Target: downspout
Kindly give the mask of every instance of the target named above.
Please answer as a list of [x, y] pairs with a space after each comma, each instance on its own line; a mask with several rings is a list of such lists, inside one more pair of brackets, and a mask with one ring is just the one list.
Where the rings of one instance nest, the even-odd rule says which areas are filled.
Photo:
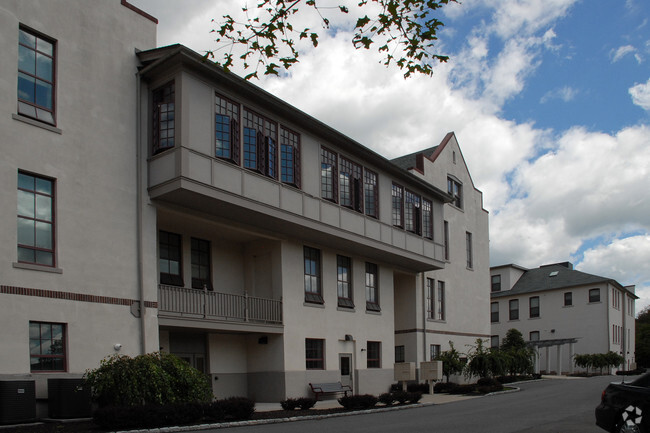
[[422, 317], [423, 329], [423, 337], [422, 341], [423, 347], [423, 357], [422, 361], [425, 362], [427, 361], [427, 343], [426, 339], [427, 333], [427, 302], [425, 280], [425, 274], [423, 271], [421, 274], [422, 302], [422, 306], [423, 313]]
[[143, 267], [143, 236], [142, 229], [143, 225], [142, 198], [142, 176], [141, 157], [142, 139], [141, 114], [142, 110], [141, 103], [141, 78], [139, 70], [135, 75], [136, 79], [136, 172], [137, 180], [136, 203], [137, 222], [136, 227], [137, 255], [138, 290], [139, 294], [139, 311], [141, 338], [141, 346], [140, 350], [141, 354], [145, 354], [147, 350], [146, 338], [145, 297]]

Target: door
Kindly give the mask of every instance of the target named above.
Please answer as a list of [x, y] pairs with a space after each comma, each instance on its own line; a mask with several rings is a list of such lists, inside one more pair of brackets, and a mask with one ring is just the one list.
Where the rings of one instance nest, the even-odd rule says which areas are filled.
[[339, 354], [339, 358], [341, 382], [342, 385], [347, 385], [353, 388], [352, 365], [352, 354]]

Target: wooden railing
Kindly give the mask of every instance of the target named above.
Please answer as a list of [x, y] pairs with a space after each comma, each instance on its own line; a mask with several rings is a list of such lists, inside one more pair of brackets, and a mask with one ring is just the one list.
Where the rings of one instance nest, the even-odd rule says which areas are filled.
[[221, 320], [276, 324], [282, 324], [282, 301], [249, 296], [246, 292], [242, 295], [214, 292], [206, 289], [200, 290], [164, 285], [159, 285], [159, 311], [172, 313], [184, 316], [199, 317], [210, 320]]

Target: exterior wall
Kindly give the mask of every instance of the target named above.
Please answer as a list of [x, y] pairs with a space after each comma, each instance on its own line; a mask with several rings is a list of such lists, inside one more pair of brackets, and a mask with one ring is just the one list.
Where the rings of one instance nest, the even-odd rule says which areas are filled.
[[[0, 64], [0, 92], [3, 96], [0, 106], [0, 129], [3, 133], [3, 156], [0, 165], [0, 199], [4, 205], [0, 210], [0, 313], [4, 323], [0, 338], [3, 355], [0, 359], [0, 375], [25, 375], [30, 373], [29, 321], [64, 323], [67, 328], [66, 373], [35, 373], [30, 376], [38, 379], [37, 396], [46, 396], [46, 378], [52, 376], [81, 376], [86, 369], [95, 367], [102, 358], [114, 353], [113, 344], [122, 344], [121, 353], [133, 355], [158, 349], [155, 273], [144, 271], [145, 286], [143, 295], [148, 307], [143, 309], [144, 321], [131, 314], [131, 305], [140, 299], [136, 215], [137, 183], [134, 142], [136, 135], [136, 74], [138, 63], [134, 50], [155, 47], [155, 23], [115, 1], [87, 5], [75, 0], [48, 1], [8, 0], [0, 4], [0, 40], [5, 59]], [[55, 184], [55, 267], [17, 263], [17, 175], [19, 171], [52, 178]], [[55, 85], [56, 126], [49, 126], [17, 114], [18, 38], [20, 24], [56, 40]]]

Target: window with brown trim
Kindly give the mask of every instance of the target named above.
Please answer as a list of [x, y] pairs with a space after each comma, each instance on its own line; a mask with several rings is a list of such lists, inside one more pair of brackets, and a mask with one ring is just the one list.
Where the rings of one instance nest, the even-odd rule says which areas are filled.
[[400, 363], [405, 362], [405, 346], [403, 345], [398, 345], [400, 346], [395, 346], [395, 361], [396, 363]]
[[301, 188], [300, 141], [300, 135], [284, 127], [281, 127], [280, 141], [281, 145], [281, 182]]
[[405, 193], [404, 216], [404, 226], [405, 230], [417, 234], [421, 234], [421, 200], [420, 196], [406, 189]]
[[240, 161], [240, 105], [226, 98], [215, 93], [215, 156], [229, 161], [235, 164], [239, 165]]
[[338, 306], [346, 308], [354, 308], [353, 297], [352, 299], [353, 290], [352, 286], [351, 263], [351, 259], [345, 256], [337, 255], [337, 286]]
[[436, 302], [435, 319], [437, 320], [444, 321], [446, 317], [445, 310], [445, 301], [446, 303], [445, 294], [445, 282], [439, 280], [436, 293]]
[[367, 341], [367, 368], [381, 368], [381, 342], [375, 341]]
[[431, 278], [426, 278], [427, 288], [427, 307], [428, 319], [435, 319], [435, 280]]
[[362, 167], [359, 165], [343, 157], [340, 158], [339, 181], [339, 187], [340, 193], [339, 195], [340, 205], [353, 209], [359, 212], [363, 212], [362, 190], [363, 190]]
[[164, 231], [159, 231], [159, 260], [160, 282], [162, 284], [184, 287], [182, 273], [182, 246], [181, 235]]
[[173, 81], [157, 89], [153, 93], [153, 141], [152, 154], [156, 154], [174, 147], [175, 143], [175, 85]]
[[337, 164], [337, 154], [321, 147], [321, 197], [324, 199], [337, 202], [338, 183]]
[[324, 302], [321, 289], [321, 252], [317, 249], [305, 246], [304, 249], [304, 278], [305, 302], [316, 303], [322, 304]]
[[17, 246], [18, 262], [55, 267], [55, 244], [54, 240], [55, 226], [54, 211], [55, 197], [54, 180], [22, 172], [18, 172], [17, 207]]
[[305, 340], [305, 346], [306, 368], [308, 370], [325, 370], [324, 353], [324, 339], [309, 339], [309, 338]]
[[213, 290], [211, 279], [211, 258], [210, 251], [211, 249], [210, 242], [206, 240], [195, 238], [191, 238], [191, 254], [192, 288], [199, 289], [203, 289], [204, 285], [208, 290]]
[[376, 173], [365, 168], [364, 173], [365, 214], [372, 217], [377, 218], [379, 217], [378, 212], [379, 191], [378, 190], [378, 177]]
[[54, 125], [55, 121], [55, 76], [56, 42], [38, 33], [21, 26], [19, 30], [18, 63], [18, 83], [17, 87], [18, 103], [18, 113], [31, 118]]
[[462, 192], [462, 184], [458, 181], [448, 176], [448, 192], [453, 198], [452, 204], [458, 208], [463, 209]]
[[422, 199], [422, 234], [425, 238], [429, 239], [433, 239], [433, 215], [432, 202], [426, 199]]
[[397, 184], [393, 183], [392, 186], [392, 222], [393, 226], [399, 227], [403, 227], [404, 213], [404, 191], [403, 187]]
[[378, 266], [373, 263], [366, 263], [365, 283], [366, 295], [366, 310], [371, 311], [381, 311], [379, 302], [378, 271]]
[[278, 153], [277, 124], [246, 108], [244, 110], [244, 139], [243, 144], [244, 164], [244, 168], [256, 171], [274, 179], [278, 179]]
[[66, 325], [61, 323], [52, 323], [29, 321], [29, 328], [30, 372], [63, 372], [67, 370], [66, 351]]

